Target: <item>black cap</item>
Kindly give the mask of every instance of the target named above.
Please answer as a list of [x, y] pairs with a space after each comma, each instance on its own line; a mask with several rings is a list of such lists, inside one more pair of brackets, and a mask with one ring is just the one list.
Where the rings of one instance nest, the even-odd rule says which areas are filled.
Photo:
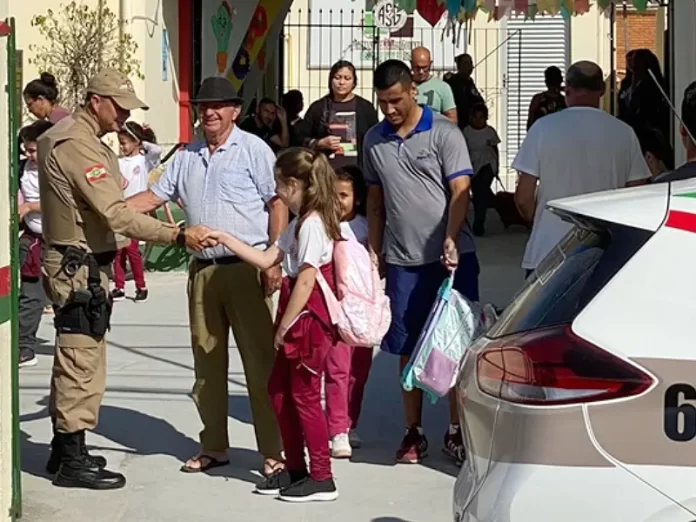
[[196, 96], [193, 100], [193, 103], [218, 103], [225, 102], [242, 105], [243, 100], [238, 94], [231, 82], [227, 78], [221, 77], [208, 77], [203, 82]]

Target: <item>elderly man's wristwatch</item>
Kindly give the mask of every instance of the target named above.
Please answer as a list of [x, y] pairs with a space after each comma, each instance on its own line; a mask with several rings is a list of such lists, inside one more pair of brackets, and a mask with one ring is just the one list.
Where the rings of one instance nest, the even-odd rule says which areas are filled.
[[183, 228], [180, 228], [178, 233], [176, 237], [176, 244], [182, 247], [186, 247], [186, 238], [185, 227], [181, 227]]

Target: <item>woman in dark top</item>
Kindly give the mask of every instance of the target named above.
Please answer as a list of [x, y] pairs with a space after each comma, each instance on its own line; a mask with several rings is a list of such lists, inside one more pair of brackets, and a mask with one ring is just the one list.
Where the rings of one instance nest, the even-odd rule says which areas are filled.
[[352, 63], [341, 60], [332, 66], [329, 76], [329, 94], [313, 103], [306, 112], [303, 126], [306, 132], [305, 146], [324, 152], [329, 158], [332, 167], [337, 168], [352, 164], [361, 164], [362, 141], [368, 130], [377, 123], [377, 113], [372, 103], [354, 93], [357, 83], [356, 71]]
[[[670, 136], [670, 127], [671, 113], [670, 108], [658, 86], [668, 93], [667, 85], [661, 71], [659, 60], [653, 52], [647, 49], [636, 49], [630, 58], [630, 83], [621, 89], [619, 99], [619, 110], [618, 117], [632, 127], [638, 135], [646, 129], [655, 129], [665, 136]], [[655, 79], [650, 76], [651, 71]]]

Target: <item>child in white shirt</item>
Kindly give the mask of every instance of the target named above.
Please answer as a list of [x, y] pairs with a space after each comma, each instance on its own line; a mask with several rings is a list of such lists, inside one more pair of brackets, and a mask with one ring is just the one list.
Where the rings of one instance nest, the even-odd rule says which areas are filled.
[[39, 120], [21, 129], [20, 136], [26, 159], [21, 167], [20, 180], [20, 191], [21, 201], [18, 207], [19, 218], [22, 222], [23, 232], [19, 239], [20, 288], [18, 315], [19, 327], [19, 367], [34, 366], [38, 361], [35, 354], [39, 344], [37, 334], [46, 303], [46, 297], [41, 279], [42, 253], [43, 244], [41, 207], [39, 189], [39, 175], [36, 161], [37, 151], [37, 141], [40, 135], [47, 131], [53, 124], [47, 121]]
[[485, 232], [485, 222], [487, 209], [493, 204], [493, 194], [490, 187], [493, 181], [499, 174], [499, 153], [498, 146], [501, 141], [495, 129], [488, 124], [488, 108], [483, 104], [476, 104], [471, 111], [470, 124], [463, 131], [468, 147], [474, 173], [471, 183], [472, 197], [474, 208], [474, 222], [472, 230], [475, 235], [480, 236]]
[[[265, 479], [256, 489], [259, 494], [278, 495], [281, 500], [292, 502], [325, 501], [334, 500], [339, 496], [332, 475], [326, 418], [321, 405], [321, 385], [327, 356], [338, 340], [338, 334], [332, 323], [318, 278], [323, 278], [334, 293], [335, 279], [333, 269], [333, 243], [341, 239], [340, 220], [340, 206], [335, 188], [335, 175], [325, 155], [300, 148], [290, 148], [279, 155], [276, 165], [277, 195], [296, 216], [277, 243], [262, 251], [246, 244], [224, 232], [214, 231], [206, 236], [207, 246], [222, 244], [243, 260], [263, 271], [281, 263], [288, 276], [283, 279], [276, 322], [275, 345], [278, 350], [268, 387], [279, 425], [286, 459], [284, 470], [279, 470]], [[309, 455], [309, 472], [305, 459], [304, 448], [306, 444]]]
[[[373, 349], [365, 347], [352, 347], [340, 341], [327, 357], [325, 380], [325, 400], [329, 432], [333, 458], [351, 458], [353, 448], [361, 447], [361, 441], [355, 430], [358, 423], [365, 387], [373, 359]], [[362, 173], [358, 166], [346, 166], [337, 170], [336, 188], [342, 209], [341, 233], [344, 238], [356, 240], [367, 247], [368, 243], [367, 221], [365, 217], [366, 190]]]
[[[119, 166], [124, 182], [124, 199], [147, 189], [149, 173], [159, 162], [161, 149], [156, 143], [156, 138], [154, 133], [149, 127], [140, 125], [134, 122], [127, 122], [118, 134], [120, 150]], [[138, 240], [132, 239], [128, 246], [117, 251], [114, 263], [114, 283], [115, 287], [111, 294], [114, 301], [125, 299], [125, 278], [126, 264], [129, 262], [136, 286], [135, 302], [145, 302], [148, 298], [148, 292], [145, 281], [143, 261]]]

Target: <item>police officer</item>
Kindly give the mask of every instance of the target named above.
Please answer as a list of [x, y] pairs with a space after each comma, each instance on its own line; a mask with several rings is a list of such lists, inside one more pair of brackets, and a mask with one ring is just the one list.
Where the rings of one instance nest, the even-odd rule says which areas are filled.
[[191, 245], [203, 233], [203, 229], [180, 230], [175, 226], [129, 210], [122, 197], [122, 181], [116, 154], [99, 139], [107, 133], [120, 131], [133, 109], [148, 109], [136, 95], [131, 82], [124, 74], [114, 70], [103, 70], [89, 81], [84, 107], [43, 134], [38, 141], [39, 184], [45, 228], [44, 283], [51, 302], [56, 304], [55, 325], [57, 335], [51, 384], [51, 414], [54, 424], [54, 437], [47, 471], [56, 474], [53, 482], [55, 486], [97, 489], [113, 489], [125, 486], [125, 476], [106, 470], [105, 458], [88, 455], [85, 443], [85, 431], [96, 427], [106, 379], [105, 334], [109, 327], [111, 304], [108, 294], [108, 270], [117, 249], [117, 234], [160, 244], [176, 242]]

